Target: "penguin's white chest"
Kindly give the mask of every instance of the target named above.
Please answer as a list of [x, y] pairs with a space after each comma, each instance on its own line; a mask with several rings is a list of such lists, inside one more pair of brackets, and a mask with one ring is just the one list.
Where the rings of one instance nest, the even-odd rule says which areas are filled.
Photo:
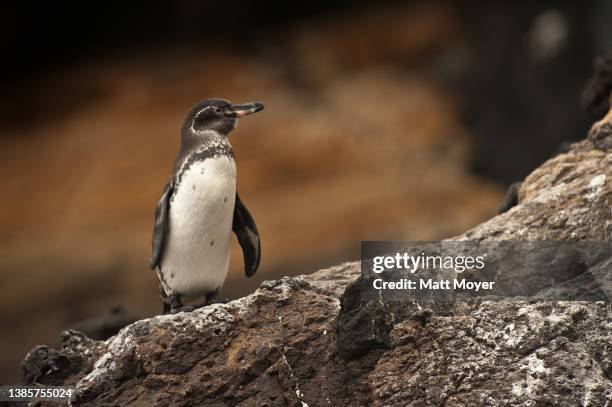
[[187, 296], [200, 296], [219, 289], [225, 280], [229, 266], [232, 224], [236, 191], [236, 167], [233, 159], [224, 155], [192, 163], [184, 172], [170, 202], [167, 240], [161, 265], [160, 280], [167, 295], [177, 294]]

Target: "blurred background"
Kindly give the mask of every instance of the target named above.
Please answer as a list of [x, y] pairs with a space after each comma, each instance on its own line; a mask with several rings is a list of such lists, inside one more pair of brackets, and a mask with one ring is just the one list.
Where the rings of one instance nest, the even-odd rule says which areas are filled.
[[179, 0], [171, 2], [84, 2], [64, 5], [60, 2], [13, 2], [0, 5], [1, 94], [0, 99], [0, 169], [3, 176], [0, 210], [0, 321], [0, 384], [20, 383], [19, 361], [34, 344], [55, 344], [60, 331], [119, 305], [136, 318], [154, 315], [160, 311], [155, 276], [147, 267], [154, 207], [169, 175], [178, 146], [180, 125], [190, 107], [203, 98], [220, 97], [237, 102], [263, 100], [267, 110], [244, 120], [230, 138], [237, 154], [240, 195], [257, 221], [263, 244], [263, 262], [257, 276], [246, 280], [237, 244], [222, 297], [235, 298], [252, 292], [262, 280], [304, 273], [359, 257], [359, 242], [368, 239], [440, 239], [458, 234], [494, 215], [509, 183], [520, 179], [557, 151], [562, 142], [583, 138], [591, 120], [580, 108], [580, 92], [591, 72], [593, 57], [607, 50], [612, 40], [612, 4], [605, 1], [578, 2], [430, 1], [308, 1], [280, 7], [252, 0], [241, 2]]

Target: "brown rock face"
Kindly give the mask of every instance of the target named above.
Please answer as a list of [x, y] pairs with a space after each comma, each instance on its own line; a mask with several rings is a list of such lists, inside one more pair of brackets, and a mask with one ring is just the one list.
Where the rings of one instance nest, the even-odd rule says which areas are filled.
[[[44, 368], [53, 361], [37, 347], [25, 359], [26, 382], [57, 383], [76, 383], [78, 393], [77, 404], [98, 405], [311, 406], [543, 405], [605, 405], [612, 400], [612, 361], [609, 301], [529, 301], [522, 299], [471, 298], [444, 316], [432, 314], [425, 318], [409, 317], [360, 302], [355, 289], [362, 279], [358, 263], [348, 263], [310, 275], [266, 282], [252, 295], [224, 304], [215, 304], [191, 313], [157, 317], [132, 323], [106, 342], [71, 341], [53, 357], [64, 356], [74, 362], [53, 371], [53, 381]], [[574, 145], [569, 152], [551, 159], [527, 177], [519, 191], [519, 205], [456, 238], [480, 240], [609, 240], [612, 230], [611, 200], [612, 150], [608, 147], [611, 135], [601, 125], [584, 141]], [[360, 344], [347, 352], [353, 342]]]
[[[136, 322], [105, 343], [106, 354], [92, 353], [89, 359], [83, 350], [66, 346], [60, 351], [48, 351], [42, 356], [40, 348], [35, 348], [24, 360], [27, 382], [61, 384], [57, 377], [69, 378], [81, 368], [79, 384], [80, 393], [78, 402], [94, 405], [98, 403], [153, 405], [234, 405], [245, 402], [261, 405], [298, 405], [302, 402], [325, 405], [327, 400], [342, 399], [352, 385], [333, 352], [335, 337], [332, 324], [339, 310], [339, 296], [346, 285], [357, 277], [358, 271], [354, 264], [346, 264], [305, 277], [289, 278], [264, 283], [253, 295], [225, 304], [215, 304], [193, 312], [170, 316], [161, 316]], [[57, 365], [58, 353], [66, 360], [64, 374], [48, 367]], [[100, 342], [89, 341], [92, 348], [102, 346]], [[65, 334], [67, 338], [80, 335], [71, 331]], [[45, 374], [47, 370], [54, 373], [52, 378]], [[47, 355], [54, 352], [53, 360]], [[90, 366], [95, 359], [95, 368]]]

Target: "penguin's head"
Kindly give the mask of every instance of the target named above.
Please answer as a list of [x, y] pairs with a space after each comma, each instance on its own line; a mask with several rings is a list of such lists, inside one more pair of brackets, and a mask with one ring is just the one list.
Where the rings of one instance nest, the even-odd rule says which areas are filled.
[[211, 130], [226, 135], [234, 129], [237, 119], [264, 109], [264, 105], [259, 102], [255, 102], [237, 105], [222, 99], [208, 99], [199, 103], [191, 110], [186, 119], [184, 124], [183, 129], [197, 134], [204, 131]]

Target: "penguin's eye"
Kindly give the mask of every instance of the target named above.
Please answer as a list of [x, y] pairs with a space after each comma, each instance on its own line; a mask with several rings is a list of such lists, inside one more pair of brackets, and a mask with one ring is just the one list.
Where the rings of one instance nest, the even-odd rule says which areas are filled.
[[217, 106], [215, 106], [214, 105], [213, 110], [215, 113], [215, 114], [220, 115], [223, 113], [223, 109]]

